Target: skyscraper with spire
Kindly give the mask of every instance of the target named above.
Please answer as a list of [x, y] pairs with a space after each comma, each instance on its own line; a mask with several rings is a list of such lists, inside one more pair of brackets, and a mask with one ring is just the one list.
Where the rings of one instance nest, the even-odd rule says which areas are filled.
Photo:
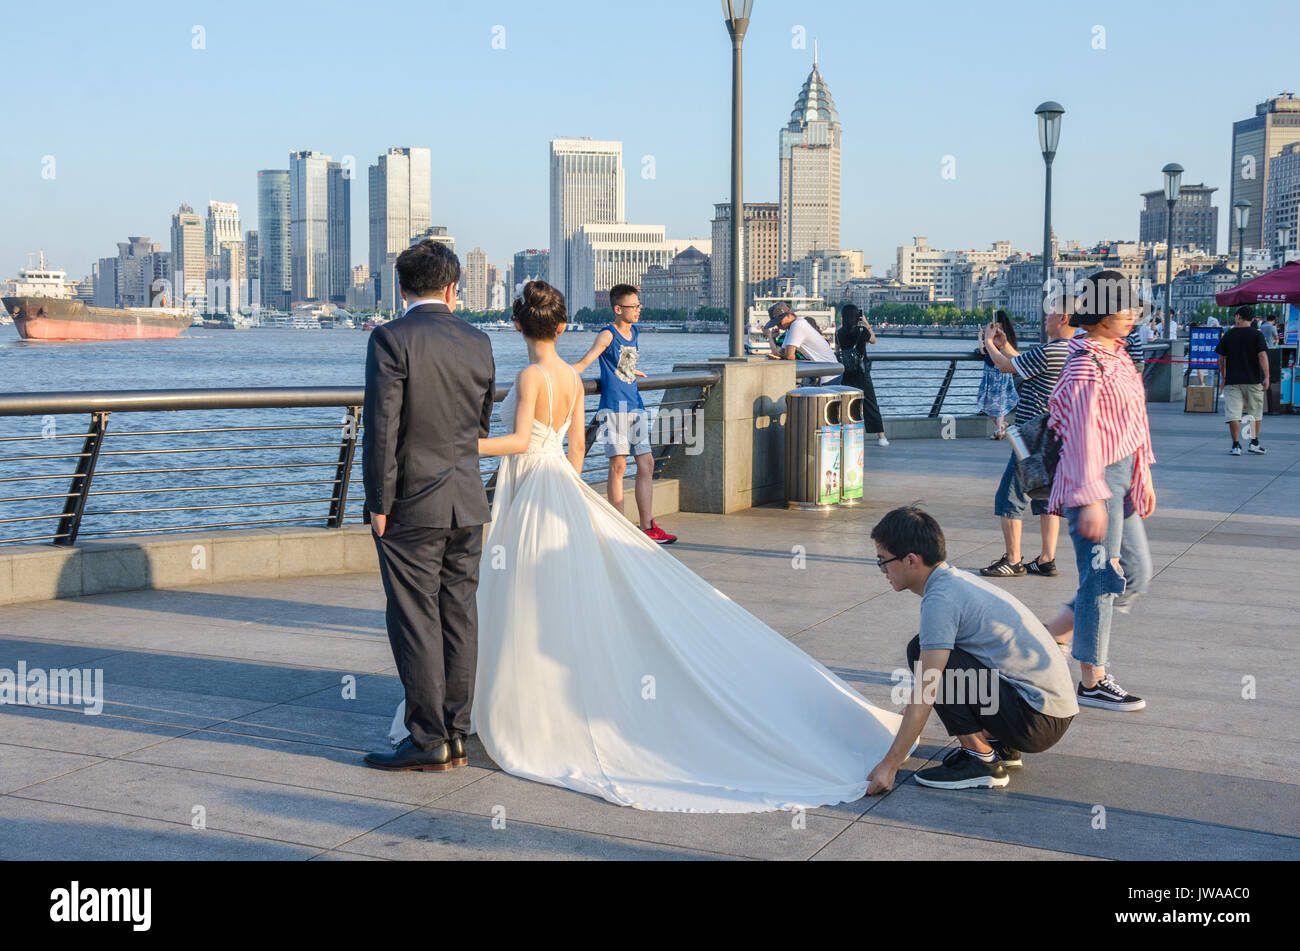
[[801, 88], [788, 123], [780, 132], [779, 255], [783, 274], [810, 251], [840, 248], [841, 158], [841, 128], [830, 91], [819, 70], [815, 40], [813, 69]]

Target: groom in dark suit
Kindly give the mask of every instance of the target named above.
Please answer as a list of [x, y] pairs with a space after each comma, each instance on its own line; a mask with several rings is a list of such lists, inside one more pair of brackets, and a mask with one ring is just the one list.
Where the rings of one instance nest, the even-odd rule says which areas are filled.
[[400, 318], [378, 327], [371, 333], [366, 362], [363, 457], [366, 516], [373, 529], [387, 603], [387, 631], [406, 699], [405, 724], [411, 735], [392, 752], [366, 754], [365, 763], [378, 769], [442, 771], [467, 764], [463, 738], [469, 733], [477, 654], [476, 600], [483, 527], [491, 516], [479, 467], [477, 438], [487, 436], [494, 400], [494, 361], [489, 336], [452, 315], [460, 272], [457, 256], [446, 245], [425, 241], [399, 254], [395, 265], [406, 310]]

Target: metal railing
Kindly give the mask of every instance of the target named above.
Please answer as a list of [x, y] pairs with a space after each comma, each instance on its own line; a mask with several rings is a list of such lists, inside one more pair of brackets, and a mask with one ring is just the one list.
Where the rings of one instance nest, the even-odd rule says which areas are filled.
[[[0, 425], [0, 449], [0, 543], [45, 542], [69, 546], [79, 539], [221, 528], [321, 524], [336, 528], [362, 518], [358, 448], [364, 390], [356, 387], [315, 387], [27, 393], [0, 395]], [[972, 413], [982, 360], [971, 354], [927, 353], [870, 353], [877, 396], [886, 417]], [[647, 376], [637, 382], [652, 417], [651, 442], [656, 476], [678, 446], [685, 444], [710, 388], [721, 379], [718, 371], [701, 370]], [[607, 478], [609, 465], [604, 453], [590, 454], [599, 427], [592, 404], [600, 383], [584, 379], [587, 460], [582, 478], [595, 482]], [[799, 363], [797, 379], [840, 375], [840, 365]], [[494, 484], [497, 459], [484, 459], [483, 473], [490, 492]], [[198, 417], [191, 426], [174, 425], [178, 411]], [[274, 410], [278, 418], [270, 425], [260, 413]], [[501, 387], [495, 395], [498, 403], [509, 390]]]
[[[914, 352], [882, 353], [867, 349], [868, 363], [878, 404], [884, 417], [923, 416], [934, 418], [944, 415], [972, 415], [977, 412], [976, 401], [984, 364], [982, 357], [974, 353]], [[795, 375], [800, 379], [833, 377], [843, 372], [841, 364], [801, 364]], [[886, 364], [892, 372], [882, 378], [876, 364]]]
[[[362, 519], [358, 449], [364, 389], [348, 387], [53, 392], [0, 395], [0, 417], [30, 420], [26, 433], [0, 428], [0, 543], [49, 542], [66, 547], [78, 539], [221, 528], [320, 523], [336, 528]], [[686, 416], [697, 411], [721, 375], [715, 371], [652, 375], [638, 381], [638, 389], [664, 396], [646, 401], [652, 417], [651, 439], [656, 475], [685, 436]], [[594, 482], [607, 475], [609, 462], [601, 455], [583, 467], [583, 478]], [[287, 418], [271, 426], [247, 418], [247, 413], [277, 410]], [[175, 412], [201, 415], [206, 425], [172, 426]], [[484, 458], [483, 472], [491, 490], [498, 459]], [[587, 413], [586, 446], [589, 453], [599, 424]], [[599, 394], [599, 382], [584, 380], [585, 397]], [[14, 452], [18, 447], [37, 442], [40, 451]], [[118, 429], [118, 421], [128, 414], [134, 426]], [[499, 404], [509, 390], [499, 387], [494, 397]], [[320, 410], [333, 410], [335, 419], [322, 418]]]

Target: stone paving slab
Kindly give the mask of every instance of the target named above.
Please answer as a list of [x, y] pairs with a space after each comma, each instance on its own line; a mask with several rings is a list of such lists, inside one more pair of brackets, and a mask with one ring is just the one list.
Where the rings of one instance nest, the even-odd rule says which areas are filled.
[[812, 858], [816, 861], [859, 861], [865, 858], [876, 861], [979, 861], [998, 860], [1031, 861], [1062, 860], [1073, 861], [1094, 860], [1090, 857], [1066, 852], [1022, 846], [950, 833], [938, 833], [919, 828], [869, 823], [855, 823], [829, 843]]
[[126, 858], [153, 861], [191, 861], [306, 860], [320, 853], [320, 849], [270, 839], [209, 829], [201, 832], [193, 829], [188, 822], [162, 822], [95, 808], [81, 808], [53, 803], [0, 796], [0, 842], [13, 843], [24, 857], [86, 861], [120, 861]]
[[559, 828], [507, 819], [502, 827], [494, 829], [491, 816], [475, 816], [432, 809], [423, 809], [405, 815], [342, 846], [339, 851], [345, 854], [354, 852], [369, 857], [405, 860], [621, 860], [697, 860], [730, 856], [712, 856], [694, 849], [675, 848], [655, 842], [599, 834], [579, 829]]
[[[1006, 790], [938, 791], [917, 786], [912, 773], [939, 759], [953, 743], [933, 716], [892, 794], [807, 812], [717, 816], [641, 812], [503, 774], [471, 738], [471, 767], [446, 774], [389, 774], [363, 768], [363, 751], [383, 748], [392, 710], [401, 695], [383, 627], [383, 595], [375, 573], [202, 585], [0, 607], [0, 666], [101, 668], [107, 697], [101, 716], [53, 707], [0, 706], [0, 841], [19, 853], [62, 858], [396, 860], [427, 859], [1076, 859], [1291, 858], [1300, 853], [1300, 742], [1292, 737], [1300, 709], [1300, 673], [1294, 665], [1300, 532], [1300, 417], [1270, 417], [1265, 430], [1267, 457], [1228, 457], [1220, 420], [1153, 405], [1159, 508], [1149, 525], [1155, 573], [1150, 593], [1114, 624], [1113, 653], [1122, 682], [1149, 699], [1149, 709], [1132, 715], [1083, 710], [1057, 748], [1027, 759]], [[772, 505], [725, 517], [680, 512], [661, 520], [682, 539], [668, 551], [844, 678], [873, 703], [889, 706], [892, 674], [919, 622], [919, 598], [891, 591], [875, 564], [869, 529], [889, 508], [921, 499], [945, 529], [952, 563], [978, 569], [1003, 551], [991, 498], [1008, 451], [1004, 442], [907, 440], [868, 455], [867, 499], [857, 508], [803, 514]], [[1058, 578], [998, 580], [1044, 618], [1071, 596], [1076, 575], [1068, 539], [1061, 539]], [[1025, 520], [1025, 554], [1038, 550], [1037, 524]], [[191, 828], [191, 808], [207, 807], [207, 830]], [[1105, 808], [1106, 828], [1094, 828], [1097, 806]], [[342, 688], [355, 676], [355, 700]]]
[[332, 793], [321, 790], [143, 763], [118, 760], [96, 764], [58, 778], [26, 787], [10, 797], [98, 809], [159, 821], [191, 823], [196, 807], [204, 810], [205, 829], [250, 835], [317, 848], [334, 848], [410, 810], [408, 804]]
[[279, 783], [361, 798], [370, 798], [421, 806], [485, 776], [495, 766], [473, 765], [438, 777], [437, 783], [421, 782], [410, 774], [357, 768], [361, 750], [251, 736], [247, 734], [204, 731], [160, 743], [130, 754], [121, 759], [203, 773]]
[[437, 799], [431, 807], [479, 817], [485, 824], [498, 814], [528, 823], [648, 841], [725, 856], [774, 859], [807, 859], [849, 824], [851, 818], [807, 814], [801, 817], [807, 827], [795, 828], [796, 817], [788, 812], [728, 815], [706, 815], [639, 811], [616, 806], [599, 799], [552, 786], [530, 782], [498, 771], [478, 782]]

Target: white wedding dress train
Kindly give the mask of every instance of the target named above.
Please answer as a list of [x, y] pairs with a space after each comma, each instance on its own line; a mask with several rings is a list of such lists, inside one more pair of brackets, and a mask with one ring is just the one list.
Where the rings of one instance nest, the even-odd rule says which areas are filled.
[[[840, 679], [656, 545], [577, 476], [562, 450], [565, 431], [535, 421], [527, 452], [503, 458], [483, 548], [478, 596], [479, 647], [472, 725], [492, 759], [510, 774], [605, 798], [612, 803], [659, 811], [741, 813], [833, 804], [863, 797], [868, 772], [887, 752], [902, 718], [870, 704]], [[406, 735], [403, 703], [397, 710], [390, 737], [395, 743]], [[501, 410], [503, 420], [513, 420], [515, 385]]]

